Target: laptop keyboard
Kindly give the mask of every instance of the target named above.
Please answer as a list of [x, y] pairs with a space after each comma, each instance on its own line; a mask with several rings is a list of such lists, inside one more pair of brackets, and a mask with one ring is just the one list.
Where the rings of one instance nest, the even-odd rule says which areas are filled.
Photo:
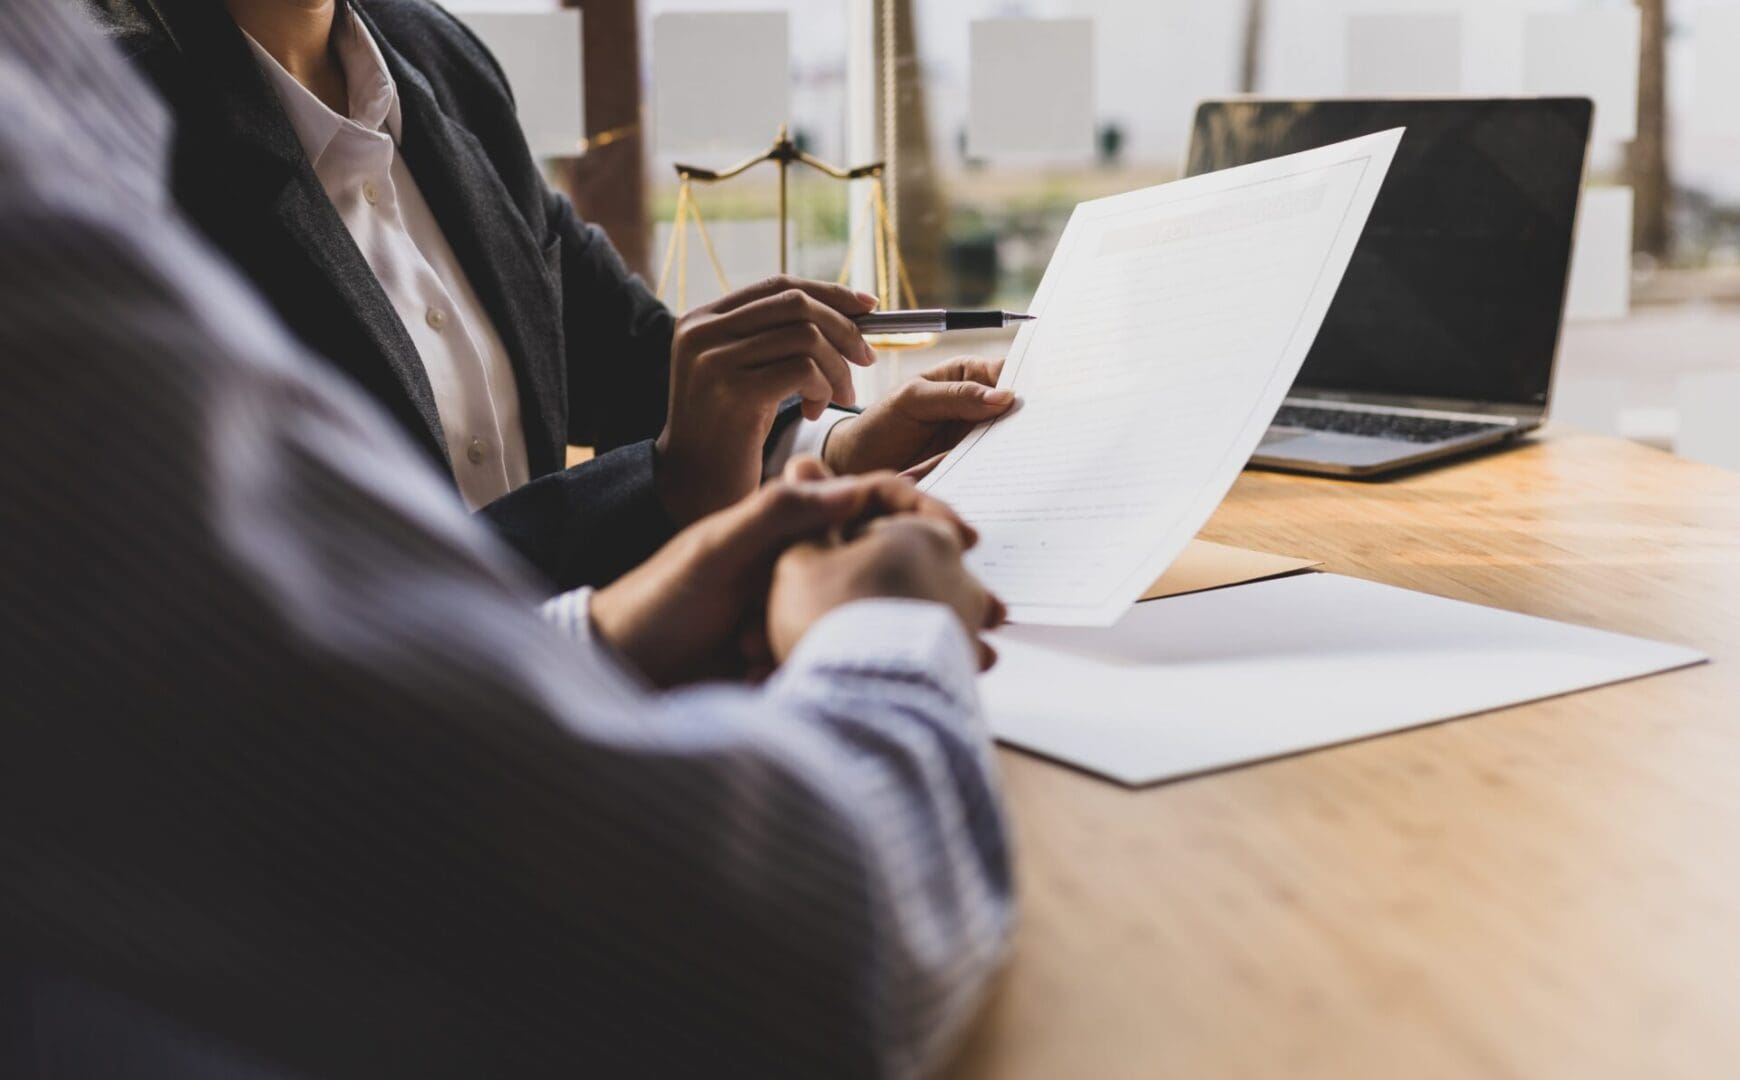
[[1471, 435], [1509, 429], [1506, 425], [1415, 416], [1288, 405], [1281, 409], [1273, 423], [1278, 426], [1420, 443], [1436, 443]]

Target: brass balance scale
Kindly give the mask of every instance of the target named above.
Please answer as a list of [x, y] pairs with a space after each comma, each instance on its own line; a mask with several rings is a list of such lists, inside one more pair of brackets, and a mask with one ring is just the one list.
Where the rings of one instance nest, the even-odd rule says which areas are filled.
[[[788, 260], [788, 175], [793, 164], [805, 166], [837, 181], [869, 180], [868, 213], [871, 217], [876, 289], [882, 308], [918, 306], [897, 242], [897, 229], [890, 212], [885, 190], [886, 161], [850, 168], [832, 166], [799, 149], [789, 136], [787, 127], [782, 124], [771, 149], [720, 171], [687, 164], [674, 165], [680, 181], [671, 232], [658, 281], [658, 296], [665, 299], [674, 267], [676, 279], [675, 309], [686, 309], [688, 224], [692, 223], [721, 289], [728, 292], [732, 289], [708, 232], [692, 190], [696, 183], [711, 184], [730, 180], [770, 161], [778, 166], [779, 271], [786, 273]], [[936, 333], [866, 334], [866, 341], [876, 349], [917, 348], [932, 345], [939, 339]], [[848, 282], [856, 250], [857, 229], [852, 231], [837, 282], [843, 285]]]

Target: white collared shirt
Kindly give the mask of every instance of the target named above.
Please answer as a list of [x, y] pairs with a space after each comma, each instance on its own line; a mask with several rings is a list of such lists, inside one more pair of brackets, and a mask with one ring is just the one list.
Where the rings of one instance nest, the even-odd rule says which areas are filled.
[[341, 19], [334, 28], [335, 50], [348, 84], [349, 116], [338, 115], [295, 79], [257, 42], [247, 39], [285, 109], [318, 179], [402, 322], [427, 372], [455, 478], [465, 503], [475, 510], [527, 482], [529, 471], [516, 377], [506, 348], [399, 152], [400, 107], [396, 88], [377, 45], [356, 19]]
[[[398, 92], [378, 46], [358, 19], [348, 17], [334, 24], [334, 45], [348, 87], [348, 116], [339, 116], [283, 68], [263, 47], [243, 32], [276, 93], [323, 188], [406, 329], [428, 375], [454, 476], [466, 505], [475, 510], [528, 482], [529, 470], [516, 376], [505, 346], [397, 149], [401, 132]], [[849, 414], [832, 408], [820, 419], [791, 425], [766, 460], [766, 475], [775, 475], [794, 453], [820, 454], [831, 427]]]

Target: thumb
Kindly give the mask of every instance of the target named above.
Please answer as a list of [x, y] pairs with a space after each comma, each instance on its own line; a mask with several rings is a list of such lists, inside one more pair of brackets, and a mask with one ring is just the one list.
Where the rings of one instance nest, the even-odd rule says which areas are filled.
[[829, 479], [835, 475], [819, 456], [804, 455], [792, 458], [783, 471], [782, 478], [789, 483], [802, 483]]
[[[800, 458], [788, 466], [787, 478], [764, 485], [759, 491], [722, 515], [723, 543], [738, 558], [756, 561], [772, 558], [799, 540], [815, 537], [846, 525], [863, 514], [876, 496], [876, 480], [856, 477], [832, 478], [818, 461], [806, 466]], [[820, 468], [821, 479], [793, 480], [792, 472], [808, 475]]]
[[974, 381], [937, 382], [916, 379], [899, 392], [902, 409], [912, 419], [927, 422], [970, 421], [975, 422], [991, 419], [1004, 414], [1016, 400], [1010, 390], [991, 387]]
[[901, 477], [916, 483], [929, 475], [948, 456], [948, 452], [941, 452], [916, 465], [910, 467], [899, 473]]
[[923, 373], [920, 377], [926, 380], [944, 382], [962, 381], [977, 382], [987, 386], [995, 386], [999, 380], [1004, 363], [1004, 358], [993, 359], [975, 356], [960, 356]]

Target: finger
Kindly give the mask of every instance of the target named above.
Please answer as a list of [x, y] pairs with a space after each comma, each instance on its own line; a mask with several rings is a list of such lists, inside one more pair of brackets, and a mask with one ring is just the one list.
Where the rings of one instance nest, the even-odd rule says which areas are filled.
[[977, 546], [980, 536], [976, 529], [965, 521], [948, 503], [920, 492], [917, 507], [913, 512], [920, 516], [940, 522], [953, 530], [961, 550], [969, 550]]
[[984, 627], [986, 630], [995, 629], [1007, 623], [1008, 619], [1008, 607], [996, 594], [987, 593], [987, 604]]
[[707, 363], [726, 365], [735, 370], [750, 370], [782, 365], [796, 357], [811, 361], [827, 385], [817, 395], [805, 394], [806, 401], [817, 400], [823, 408], [831, 401], [850, 406], [855, 402], [855, 391], [847, 361], [821, 332], [812, 324], [794, 324], [765, 331], [714, 349], [707, 354]]
[[794, 289], [802, 291], [847, 316], [865, 314], [875, 309], [879, 301], [874, 295], [853, 290], [842, 285], [805, 279], [788, 275], [776, 275], [727, 295], [715, 303], [713, 310], [723, 314], [761, 299]]
[[909, 480], [891, 473], [873, 473], [859, 477], [867, 496], [864, 507], [854, 520], [863, 525], [880, 518], [908, 514], [943, 523], [955, 533], [958, 543], [963, 550], [972, 548], [978, 542], [978, 532], [969, 525], [945, 502], [920, 492]]
[[834, 474], [821, 458], [811, 455], [800, 455], [790, 460], [782, 473], [782, 478], [789, 483], [799, 483], [819, 481], [833, 478]]
[[[800, 457], [792, 462], [778, 486], [790, 489], [783, 497], [788, 501], [804, 500], [804, 512], [798, 513], [794, 507], [765, 505], [781, 499], [773, 484], [761, 488], [759, 510], [770, 519], [764, 525], [767, 542], [774, 543], [853, 524], [862, 526], [879, 519], [906, 515], [934, 522], [949, 530], [962, 551], [977, 544], [979, 534], [944, 502], [919, 492], [910, 482], [887, 471], [848, 477], [832, 477], [821, 462]], [[757, 512], [757, 499], [749, 500], [743, 511], [748, 516]], [[789, 515], [789, 521], [774, 520]]]
[[891, 538], [897, 537], [912, 542], [920, 542], [930, 547], [939, 557], [958, 558], [964, 547], [959, 532], [944, 519], [918, 514], [901, 514], [878, 518], [871, 522], [866, 531], [866, 535], [880, 535]]
[[[764, 485], [756, 494], [718, 515], [716, 543], [742, 559], [758, 559], [774, 557], [796, 541], [816, 537], [840, 528], [873, 512], [879, 502], [896, 498], [898, 493], [879, 490], [879, 478], [843, 477], [797, 482], [783, 479]], [[800, 458], [792, 467], [801, 473], [809, 471]]]
[[[734, 373], [734, 389], [756, 406], [773, 406], [795, 395], [803, 398], [803, 413], [807, 419], [816, 419], [825, 411], [834, 394], [833, 385], [816, 363], [807, 356], [797, 355], [769, 364]], [[731, 365], [734, 361], [722, 357], [718, 363]]]
[[745, 375], [745, 391], [760, 403], [778, 403], [795, 395], [802, 398], [802, 413], [806, 419], [815, 420], [826, 410], [833, 393], [832, 386], [816, 364], [807, 357], [799, 356], [770, 366], [752, 370]]
[[948, 456], [949, 452], [945, 451], [901, 472], [899, 476], [915, 483], [927, 476]]
[[[854, 536], [875, 520], [905, 515], [926, 519], [940, 524], [952, 532], [961, 550], [971, 549], [978, 541], [978, 533], [944, 502], [919, 492], [910, 482], [892, 473], [882, 472], [846, 477], [834, 477], [806, 482], [811, 466], [798, 465], [798, 458], [787, 470], [782, 482], [816, 504], [815, 513], [793, 523], [791, 530], [775, 529], [775, 534], [789, 536], [803, 535], [804, 521], [823, 523], [819, 527], [831, 529], [853, 526]], [[762, 498], [771, 498], [771, 484], [762, 489]], [[825, 476], [827, 467], [820, 466]]]
[[717, 316], [695, 330], [694, 334], [704, 342], [721, 343], [783, 326], [809, 324], [815, 326], [844, 358], [863, 367], [875, 362], [875, 354], [852, 319], [801, 289], [793, 288], [752, 302]]
[[[1004, 610], [1000, 600], [968, 573], [979, 614], [977, 625], [980, 631], [994, 629], [1000, 620], [999, 613]], [[975, 633], [975, 641], [978, 651], [981, 671], [987, 671], [995, 664], [997, 657], [996, 649], [981, 636]], [[972, 622], [967, 625], [972, 630]]]
[[919, 377], [925, 380], [941, 382], [976, 382], [986, 386], [995, 386], [999, 380], [1004, 362], [1002, 358], [989, 358], [973, 356], [959, 356], [926, 371]]
[[896, 392], [896, 406], [901, 412], [915, 420], [931, 423], [943, 423], [952, 421], [981, 422], [1003, 415], [1013, 404], [1016, 398], [1011, 390], [992, 387], [975, 381], [942, 382], [919, 378], [908, 382]]
[[982, 639], [974, 639], [978, 656], [979, 672], [984, 673], [992, 669], [998, 660], [998, 655], [994, 647]]

